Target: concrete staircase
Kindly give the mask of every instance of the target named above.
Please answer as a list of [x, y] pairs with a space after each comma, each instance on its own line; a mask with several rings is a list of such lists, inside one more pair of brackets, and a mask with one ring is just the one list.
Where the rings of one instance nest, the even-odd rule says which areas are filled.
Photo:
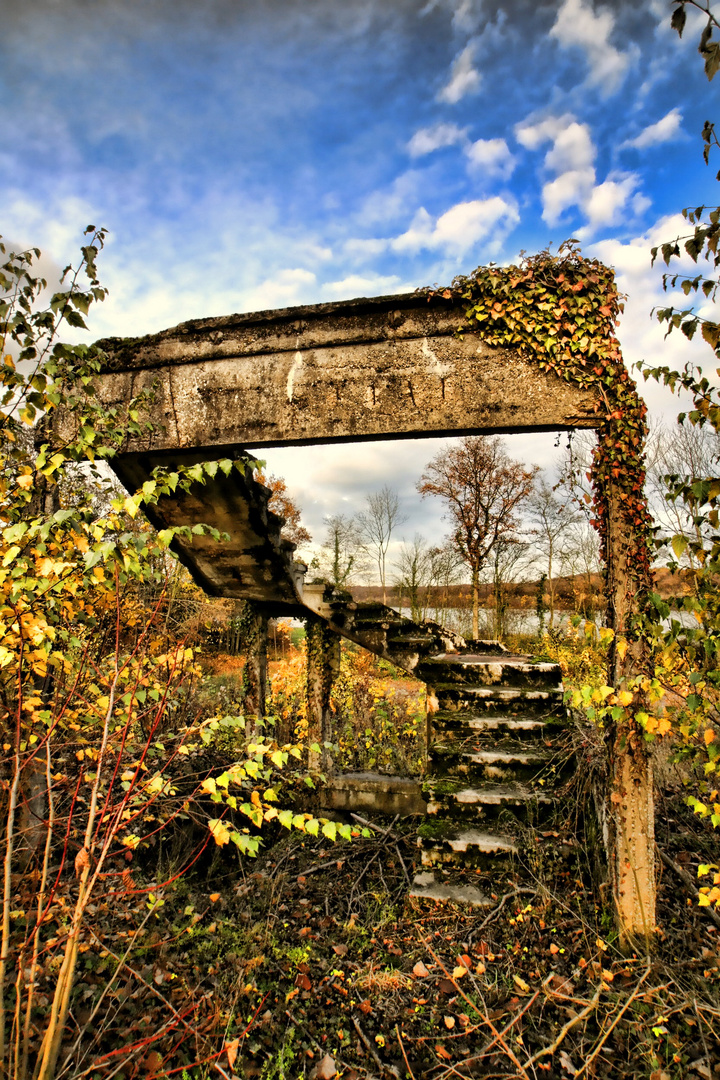
[[[481, 904], [489, 902], [469, 870], [497, 871], [512, 864], [517, 854], [515, 839], [519, 824], [540, 819], [553, 803], [553, 746], [564, 723], [559, 666], [523, 656], [511, 656], [499, 642], [469, 642], [433, 622], [416, 623], [383, 604], [358, 603], [327, 585], [305, 582], [306, 566], [293, 560], [294, 546], [281, 536], [283, 520], [268, 509], [271, 492], [253, 477], [251, 455], [242, 454], [246, 471], [216, 476], [164, 497], [146, 512], [157, 528], [205, 522], [229, 537], [220, 545], [207, 536], [175, 539], [172, 545], [197, 582], [210, 594], [251, 600], [262, 605], [268, 614], [307, 617], [311, 611], [334, 630], [428, 684], [428, 771], [423, 787], [428, 819], [418, 832], [423, 870], [414, 878], [413, 896]], [[133, 491], [149, 478], [154, 465], [192, 465], [202, 456], [190, 451], [177, 451], [169, 460], [150, 451], [117, 456], [112, 463], [121, 480]]]
[[[563, 768], [554, 761], [554, 748], [566, 722], [559, 665], [507, 653], [499, 643], [488, 643], [482, 651], [465, 650], [459, 655], [439, 655], [421, 664], [417, 675], [428, 683], [428, 773], [422, 789], [427, 802], [427, 820], [418, 830], [423, 870], [416, 875], [411, 895], [431, 899], [452, 899], [479, 905], [491, 903], [481, 884], [489, 875], [512, 868], [518, 854], [516, 839], [519, 826], [540, 821], [554, 806], [553, 790]], [[470, 878], [466, 870], [481, 871]]]

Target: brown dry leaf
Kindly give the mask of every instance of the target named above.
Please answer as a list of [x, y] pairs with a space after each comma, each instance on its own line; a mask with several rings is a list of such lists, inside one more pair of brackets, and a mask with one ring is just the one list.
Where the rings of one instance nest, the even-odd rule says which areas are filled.
[[569, 1056], [564, 1050], [561, 1050], [559, 1056], [562, 1069], [567, 1072], [572, 1076], [577, 1076], [577, 1070]]
[[316, 1070], [314, 1072], [316, 1080], [331, 1080], [335, 1077], [337, 1072], [334, 1059], [327, 1053], [319, 1063]]
[[143, 1063], [143, 1068], [149, 1073], [156, 1073], [161, 1069], [163, 1060], [162, 1057], [158, 1051], [152, 1050], [154, 1051], [149, 1052]]
[[311, 981], [306, 974], [299, 972], [295, 980], [295, 986], [303, 990], [308, 991], [312, 990], [312, 985]]
[[467, 954], [462, 954], [457, 957], [457, 962], [458, 966], [464, 966], [467, 970], [471, 970], [473, 965], [472, 958]]
[[348, 947], [344, 944], [333, 945], [333, 950], [337, 956], [342, 957], [346, 956], [348, 952]]
[[84, 846], [77, 854], [75, 858], [75, 867], [76, 877], [80, 877], [83, 871], [89, 862], [89, 854], [87, 849]]
[[457, 993], [457, 986], [449, 979], [443, 978], [438, 981], [438, 988], [442, 993], [450, 995]]
[[444, 1047], [439, 1044], [435, 1046], [435, 1051], [438, 1055], [440, 1057], [447, 1061], [451, 1061], [451, 1056]]
[[369, 1000], [366, 999], [359, 1003], [358, 1008], [366, 1015], [372, 1012], [372, 1006]]
[[224, 1050], [227, 1055], [229, 1067], [230, 1067], [231, 1071], [234, 1067], [238, 1052], [240, 1040], [239, 1037], [224, 1045]]
[[456, 1023], [455, 1018], [451, 1015], [445, 1015], [443, 1019], [444, 1019], [444, 1023], [446, 1027], [450, 1030], [454, 1028]]
[[429, 976], [429, 972], [426, 966], [422, 961], [418, 961], [414, 966], [412, 970], [412, 974], [417, 978], [425, 978]]

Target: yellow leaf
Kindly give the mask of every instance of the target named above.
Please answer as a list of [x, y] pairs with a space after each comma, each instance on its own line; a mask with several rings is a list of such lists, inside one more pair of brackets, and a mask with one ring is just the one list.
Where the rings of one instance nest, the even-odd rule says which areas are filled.
[[467, 974], [467, 968], [462, 965], [457, 965], [453, 970], [452, 976], [455, 980], [459, 979], [463, 977]]
[[520, 990], [524, 993], [530, 992], [530, 987], [528, 983], [523, 980], [519, 975], [515, 974], [513, 977], [515, 983]]
[[24, 490], [28, 490], [33, 484], [33, 476], [30, 474], [25, 474], [18, 477], [17, 482], [18, 487]]
[[208, 824], [209, 829], [217, 845], [222, 846], [228, 843], [230, 839], [230, 832], [226, 825], [219, 819], [211, 819]]
[[706, 745], [710, 745], [715, 739], [715, 732], [709, 728], [704, 731], [704, 740]]
[[257, 807], [261, 809], [261, 801], [258, 793], [255, 789], [251, 795], [251, 803]]
[[618, 702], [621, 706], [625, 707], [631, 704], [633, 700], [633, 696], [632, 692], [624, 690], [617, 693], [617, 698]]
[[627, 639], [623, 638], [619, 638], [616, 643], [616, 652], [620, 660], [624, 660], [626, 654], [628, 649], [628, 643]]

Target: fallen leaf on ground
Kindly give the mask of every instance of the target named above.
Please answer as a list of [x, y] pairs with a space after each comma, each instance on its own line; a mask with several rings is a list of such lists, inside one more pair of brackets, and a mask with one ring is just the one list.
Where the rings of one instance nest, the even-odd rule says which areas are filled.
[[316, 1080], [331, 1080], [335, 1076], [337, 1072], [334, 1059], [330, 1055], [326, 1054], [313, 1072]]
[[423, 978], [428, 977], [429, 973], [428, 969], [422, 961], [418, 961], [414, 966], [412, 970], [413, 975], [417, 978]]
[[450, 1015], [445, 1015], [444, 1020], [445, 1026], [450, 1030], [454, 1028], [456, 1022], [454, 1017]]
[[466, 975], [468, 970], [464, 965], [457, 965], [453, 970], [453, 979], [459, 979]]
[[240, 1039], [236, 1038], [225, 1045], [224, 1050], [227, 1055], [229, 1067], [230, 1067], [231, 1071], [234, 1067], [238, 1052]]

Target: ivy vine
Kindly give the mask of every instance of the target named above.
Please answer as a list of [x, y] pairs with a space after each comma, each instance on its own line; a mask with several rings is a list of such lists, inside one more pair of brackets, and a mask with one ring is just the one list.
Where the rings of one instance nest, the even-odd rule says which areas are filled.
[[619, 494], [621, 526], [627, 550], [628, 571], [635, 605], [643, 607], [652, 587], [652, 523], [644, 493], [644, 446], [647, 433], [646, 408], [625, 366], [615, 330], [623, 305], [612, 270], [598, 261], [581, 256], [576, 240], [566, 241], [554, 255], [548, 250], [522, 259], [518, 265], [478, 267], [471, 275], [456, 277], [449, 288], [428, 290], [431, 294], [468, 302], [465, 321], [457, 333], [478, 332], [489, 345], [514, 349], [520, 356], [594, 394], [597, 415], [597, 441], [590, 478], [593, 491], [593, 524], [600, 535], [602, 560], [607, 565], [611, 486]]

